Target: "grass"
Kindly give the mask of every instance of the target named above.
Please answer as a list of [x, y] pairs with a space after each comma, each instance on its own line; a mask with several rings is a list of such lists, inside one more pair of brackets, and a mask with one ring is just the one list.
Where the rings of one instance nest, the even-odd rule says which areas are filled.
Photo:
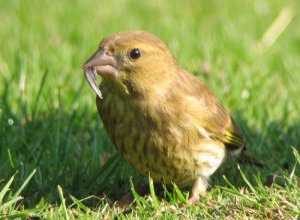
[[[65, 219], [156, 218], [165, 219], [182, 218], [229, 219], [296, 219], [300, 217], [299, 163], [300, 137], [300, 76], [299, 47], [300, 23], [297, 1], [231, 1], [226, 4], [222, 1], [173, 1], [163, 2], [158, 0], [144, 1], [75, 1], [1, 0], [0, 5], [1, 24], [0, 29], [0, 40], [2, 44], [0, 55], [0, 218], [25, 219], [30, 216], [38, 216], [44, 219]], [[210, 189], [195, 206], [177, 208], [185, 202], [188, 195], [186, 190], [177, 188], [165, 189], [161, 197], [150, 184], [150, 196], [141, 197], [135, 194], [137, 205], [127, 213], [121, 213], [109, 204], [144, 181], [116, 153], [97, 114], [93, 93], [84, 79], [81, 66], [96, 48], [101, 38], [111, 33], [133, 29], [143, 29], [153, 32], [165, 41], [181, 65], [198, 76], [211, 87], [245, 132], [253, 155], [266, 162], [268, 168], [260, 169], [245, 165], [238, 168], [234, 162], [223, 167], [212, 177]], [[264, 184], [270, 175], [278, 176], [270, 188]]]

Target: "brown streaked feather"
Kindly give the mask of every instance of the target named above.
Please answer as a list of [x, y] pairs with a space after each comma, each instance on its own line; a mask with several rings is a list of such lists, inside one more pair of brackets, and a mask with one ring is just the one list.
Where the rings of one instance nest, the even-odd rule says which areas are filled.
[[[199, 194], [205, 192], [207, 185], [207, 180], [222, 164], [226, 160], [237, 154], [245, 152], [245, 144], [242, 138], [242, 133], [231, 117], [208, 87], [196, 77], [183, 69], [178, 65], [171, 52], [161, 40], [153, 34], [141, 31], [132, 31], [113, 34], [102, 41], [97, 52], [83, 66], [88, 81], [95, 91], [98, 92], [97, 105], [100, 116], [108, 133], [119, 152], [137, 171], [144, 175], [150, 175], [155, 182], [174, 183], [180, 186], [193, 185], [191, 198], [187, 201], [191, 204], [199, 200]], [[100, 85], [104, 100], [99, 99], [100, 92], [95, 88], [95, 77], [91, 73], [97, 73], [104, 78]], [[255, 164], [255, 160], [247, 157], [248, 161]], [[134, 56], [137, 50], [138, 56]]]
[[[117, 148], [129, 162], [135, 164], [135, 168], [143, 174], [148, 169], [153, 171], [158, 176], [173, 170], [173, 174], [185, 173], [182, 166], [178, 165], [181, 160], [190, 170], [190, 178], [194, 178], [197, 169], [202, 169], [203, 164], [210, 163], [212, 167], [219, 166], [223, 159], [223, 150], [235, 151], [243, 148], [242, 134], [228, 113], [222, 106], [212, 91], [196, 77], [178, 66], [173, 56], [165, 44], [152, 34], [138, 31], [114, 34], [101, 42], [100, 47], [114, 56], [118, 64], [119, 78], [104, 78], [100, 86], [103, 93], [104, 101], [98, 100], [97, 105], [101, 117], [108, 132]], [[167, 162], [168, 169], [156, 163], [154, 168], [148, 164], [158, 155], [162, 155]], [[140, 48], [142, 55], [140, 59], [132, 60], [128, 55], [132, 48]], [[145, 135], [141, 142], [129, 131], [132, 126]], [[200, 152], [204, 147], [207, 153], [194, 158], [193, 149]], [[147, 155], [148, 161], [139, 161], [143, 155]], [[197, 161], [200, 157], [203, 162], [192, 162], [191, 157]], [[162, 174], [158, 174], [158, 168], [162, 168]], [[219, 157], [218, 163], [214, 162], [215, 157]], [[171, 163], [174, 159], [179, 163]], [[205, 161], [211, 157], [211, 162]], [[168, 177], [172, 179], [171, 173]], [[216, 152], [219, 147], [220, 152]]]
[[[242, 133], [236, 125], [229, 113], [225, 110], [211, 90], [196, 77], [186, 71], [177, 65], [175, 60], [170, 52], [164, 43], [154, 35], [141, 31], [134, 31], [129, 34], [126, 32], [122, 32], [104, 39], [100, 45], [104, 47], [111, 48], [115, 51], [128, 51], [128, 48], [142, 47], [145, 53], [144, 56], [153, 53], [156, 55], [152, 58], [142, 59], [130, 69], [123, 69], [127, 73], [123, 75], [122, 82], [127, 93], [131, 100], [137, 100], [136, 105], [147, 115], [154, 121], [160, 122], [161, 126], [165, 125], [164, 121], [173, 120], [182, 123], [177, 117], [187, 114], [191, 122], [197, 124], [198, 128], [204, 137], [206, 132], [210, 138], [219, 140], [225, 144], [229, 150], [235, 150], [245, 145], [242, 138]], [[178, 104], [187, 112], [175, 110]], [[156, 67], [160, 64], [160, 68]], [[203, 126], [200, 129], [199, 125]]]

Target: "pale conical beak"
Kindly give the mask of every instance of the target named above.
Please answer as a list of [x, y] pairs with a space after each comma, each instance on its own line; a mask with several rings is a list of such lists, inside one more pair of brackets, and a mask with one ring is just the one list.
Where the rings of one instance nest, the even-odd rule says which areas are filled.
[[100, 75], [106, 77], [110, 77], [117, 78], [119, 74], [117, 66], [117, 63], [113, 55], [107, 51], [104, 50], [104, 49], [100, 49], [97, 51], [84, 63], [83, 68], [84, 74], [86, 79], [92, 88], [101, 99], [103, 98], [100, 90], [98, 87], [96, 80], [97, 75]]

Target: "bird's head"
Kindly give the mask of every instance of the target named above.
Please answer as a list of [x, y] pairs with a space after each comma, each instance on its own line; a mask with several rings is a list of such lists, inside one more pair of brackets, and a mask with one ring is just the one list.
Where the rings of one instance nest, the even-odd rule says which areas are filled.
[[176, 62], [171, 53], [164, 43], [157, 37], [150, 33], [142, 31], [132, 31], [130, 32], [123, 32], [114, 34], [102, 40], [98, 50], [87, 60], [83, 66], [85, 76], [90, 85], [100, 98], [102, 98], [101, 92], [96, 83], [96, 76], [100, 75], [112, 85], [119, 89], [126, 94], [143, 96], [156, 94], [167, 88], [174, 77], [177, 67]]

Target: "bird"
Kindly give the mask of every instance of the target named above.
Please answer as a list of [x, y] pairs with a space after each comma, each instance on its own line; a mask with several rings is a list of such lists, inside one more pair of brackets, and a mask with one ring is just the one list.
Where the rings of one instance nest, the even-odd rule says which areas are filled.
[[[113, 33], [102, 40], [97, 50], [83, 65], [83, 71], [86, 79], [96, 94], [96, 103], [99, 114], [109, 136], [119, 153], [136, 171], [145, 176], [149, 175], [155, 183], [174, 184], [182, 187], [191, 186], [191, 194], [187, 202], [192, 205], [197, 202], [202, 194], [207, 190], [209, 177], [225, 162], [248, 154], [242, 131], [209, 87], [197, 77], [180, 66], [166, 44], [155, 35], [149, 32], [141, 30], [132, 31]], [[102, 79], [99, 87], [96, 80], [99, 75]]]

